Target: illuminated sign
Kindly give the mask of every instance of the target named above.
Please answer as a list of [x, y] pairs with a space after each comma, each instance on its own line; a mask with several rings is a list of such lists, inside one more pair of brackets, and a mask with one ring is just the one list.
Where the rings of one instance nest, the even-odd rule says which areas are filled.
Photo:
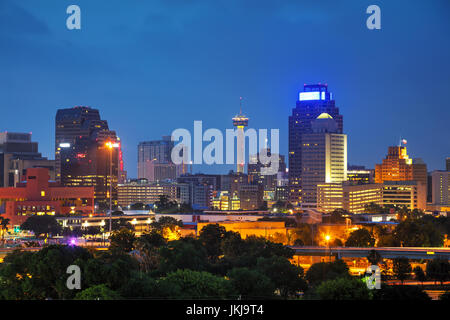
[[69, 148], [71, 146], [70, 143], [60, 143], [59, 147], [60, 146], [62, 148]]
[[321, 100], [320, 97], [320, 92], [301, 92], [299, 95], [299, 99], [300, 101], [317, 100]]

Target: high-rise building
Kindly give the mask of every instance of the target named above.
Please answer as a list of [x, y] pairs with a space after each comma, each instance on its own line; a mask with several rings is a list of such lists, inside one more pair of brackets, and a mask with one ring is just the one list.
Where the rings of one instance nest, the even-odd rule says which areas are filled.
[[118, 202], [120, 206], [125, 207], [135, 203], [152, 204], [159, 200], [159, 197], [163, 195], [167, 196], [171, 200], [176, 201], [180, 204], [185, 203], [189, 203], [189, 185], [187, 184], [171, 182], [149, 182], [145, 179], [137, 179], [137, 180], [128, 182], [124, 184], [119, 184], [118, 189]]
[[432, 205], [443, 206], [450, 206], [450, 171], [433, 171], [431, 174], [432, 201]]
[[302, 147], [303, 143], [302, 138], [303, 134], [312, 133], [311, 122], [316, 119], [320, 114], [325, 113], [329, 114], [337, 123], [337, 134], [343, 134], [343, 117], [339, 113], [339, 109], [335, 104], [326, 84], [318, 84], [306, 85], [305, 83], [303, 92], [299, 92], [299, 98], [294, 109], [292, 110], [292, 114], [289, 118], [289, 173], [290, 201], [295, 204], [301, 203], [302, 199]]
[[427, 186], [421, 182], [409, 180], [410, 181], [385, 181], [383, 184], [383, 206], [390, 206], [405, 207], [410, 210], [416, 209], [425, 210], [426, 208]]
[[[240, 113], [233, 118], [232, 117], [233, 123], [233, 127], [234, 125], [237, 129], [237, 172], [240, 173], [244, 173], [244, 165], [245, 161], [244, 157], [245, 153], [245, 144], [244, 127], [248, 127], [248, 117], [243, 114], [242, 112], [242, 108], [241, 107]], [[242, 97], [241, 100], [242, 102]]]
[[110, 200], [115, 206], [117, 202], [117, 189], [118, 177], [122, 176], [123, 162], [121, 158], [121, 143], [115, 132], [109, 129], [107, 121], [101, 119], [98, 110], [83, 106], [78, 106], [73, 108], [59, 109], [56, 114], [55, 157], [57, 178], [64, 186], [76, 186], [80, 187], [93, 186], [94, 190], [95, 203], [104, 208], [108, 207]]
[[338, 123], [328, 113], [323, 113], [317, 117], [317, 119], [311, 122], [311, 127], [312, 133], [306, 133], [302, 134], [302, 145], [300, 149], [301, 153], [302, 173], [301, 177], [302, 185], [302, 208], [316, 208], [317, 204], [317, 185], [325, 183], [339, 183], [347, 180], [347, 136], [339, 132]]
[[317, 187], [317, 208], [322, 212], [329, 213], [337, 209], [344, 209], [351, 213], [359, 214], [365, 212], [365, 207], [372, 203], [382, 205], [382, 199], [383, 184], [352, 184], [349, 182], [344, 182], [342, 183], [329, 183], [319, 184]]
[[31, 168], [36, 168], [40, 167], [48, 169], [51, 181], [55, 179], [55, 160], [49, 160], [38, 152], [38, 143], [31, 140], [31, 133], [24, 133], [2, 132], [0, 134], [0, 187], [14, 187], [19, 182], [25, 180], [26, 174], [26, 169]]
[[446, 160], [446, 171], [450, 171], [450, 157], [447, 157]]
[[352, 184], [369, 184], [374, 182], [374, 170], [372, 169], [367, 169], [363, 166], [356, 166], [352, 165], [351, 167], [350, 164], [347, 168], [347, 181]]
[[163, 136], [161, 140], [148, 141], [140, 142], [138, 146], [138, 178], [141, 179], [145, 178], [150, 182], [162, 181], [167, 180], [172, 180], [176, 179], [180, 172], [178, 166], [174, 164], [171, 159], [171, 153], [175, 143], [172, 141], [170, 136]]
[[375, 183], [382, 183], [385, 181], [416, 181], [420, 182], [426, 186], [427, 184], [427, 168], [425, 163], [420, 159], [412, 159], [408, 156], [406, 146], [392, 146], [388, 148], [388, 154], [381, 164], [376, 164], [375, 169]]

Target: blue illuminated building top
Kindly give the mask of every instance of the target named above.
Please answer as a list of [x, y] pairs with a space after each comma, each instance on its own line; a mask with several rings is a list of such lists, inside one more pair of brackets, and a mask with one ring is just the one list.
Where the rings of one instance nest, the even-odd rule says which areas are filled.
[[299, 93], [299, 101], [327, 101], [332, 100], [332, 95], [327, 89], [327, 85], [325, 84], [320, 84], [306, 85], [305, 83], [304, 87], [304, 91]]

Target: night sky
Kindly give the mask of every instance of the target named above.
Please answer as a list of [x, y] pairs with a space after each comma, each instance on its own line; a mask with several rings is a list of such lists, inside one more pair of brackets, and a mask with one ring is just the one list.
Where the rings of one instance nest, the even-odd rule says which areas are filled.
[[[47, 0], [0, 0], [0, 131], [32, 132], [44, 156], [54, 159], [54, 119], [57, 109], [85, 105], [100, 109], [101, 115], [122, 139], [126, 168], [130, 177], [136, 177], [138, 141], [158, 139], [178, 128], [193, 129], [193, 120], [202, 120], [204, 128], [231, 129], [231, 119], [239, 110], [239, 97], [244, 96], [244, 112], [250, 117], [249, 128], [280, 128], [281, 153], [287, 155], [288, 145], [288, 118], [304, 83], [327, 83], [344, 117], [344, 130], [348, 135], [349, 163], [372, 167], [386, 156], [388, 146], [398, 144], [400, 137], [407, 139], [408, 153], [425, 161], [430, 171], [444, 168], [445, 157], [450, 157], [450, 0], [412, 1], [342, 1], [184, 0], [137, 1]], [[73, 3], [81, 7], [82, 29], [71, 31], [66, 28], [66, 8]], [[381, 7], [381, 30], [367, 30], [365, 9], [373, 3]], [[204, 165], [193, 170], [207, 172], [225, 172], [229, 167], [209, 167]]]

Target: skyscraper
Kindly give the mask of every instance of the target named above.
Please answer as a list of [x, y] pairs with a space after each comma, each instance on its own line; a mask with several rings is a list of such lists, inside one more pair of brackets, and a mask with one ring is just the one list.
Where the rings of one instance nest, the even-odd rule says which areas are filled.
[[178, 175], [178, 169], [171, 159], [171, 153], [175, 143], [171, 140], [171, 136], [163, 136], [161, 140], [146, 141], [138, 143], [138, 179], [146, 179], [151, 182], [175, 179]]
[[328, 113], [322, 113], [317, 119], [311, 122], [312, 133], [304, 133], [302, 136], [301, 156], [302, 166], [302, 208], [317, 208], [317, 185], [325, 183], [339, 183], [347, 180], [347, 136], [339, 132], [338, 123]]
[[26, 175], [26, 169], [39, 167], [48, 169], [51, 181], [55, 179], [55, 164], [54, 160], [49, 160], [41, 155], [38, 151], [38, 143], [31, 140], [31, 133], [24, 133], [2, 132], [0, 134], [0, 187], [13, 187], [24, 179]]
[[111, 197], [115, 205], [117, 201], [117, 182], [120, 175], [119, 169], [123, 164], [121, 159], [120, 142], [114, 131], [109, 130], [107, 121], [101, 119], [98, 109], [82, 106], [78, 106], [73, 108], [59, 109], [56, 114], [55, 155], [57, 178], [64, 186], [94, 186], [95, 203], [106, 208]]
[[412, 159], [408, 156], [406, 146], [390, 146], [388, 149], [388, 153], [385, 159], [383, 159], [382, 164], [376, 164], [375, 169], [375, 183], [382, 183], [385, 181], [417, 181], [427, 186], [427, 168], [425, 163], [420, 159]]
[[332, 117], [337, 123], [337, 134], [343, 133], [343, 117], [339, 113], [339, 108], [335, 106], [335, 102], [332, 98], [332, 94], [328, 92], [328, 88], [326, 84], [318, 84], [306, 85], [305, 83], [303, 92], [299, 92], [299, 98], [294, 109], [292, 110], [292, 114], [289, 118], [289, 189], [290, 201], [297, 204], [301, 202], [302, 180], [302, 156], [301, 152], [302, 142], [302, 135], [308, 133], [312, 133], [311, 122], [317, 118], [321, 113], [326, 113]]
[[446, 160], [446, 171], [450, 171], [450, 157], [447, 157]]
[[[244, 157], [245, 153], [245, 146], [244, 127], [248, 127], [248, 121], [249, 119], [242, 113], [242, 109], [241, 107], [240, 112], [240, 113], [233, 118], [232, 117], [233, 123], [233, 127], [234, 125], [237, 129], [237, 173], [244, 173], [244, 165], [245, 161]], [[242, 103], [242, 96], [240, 99]]]

